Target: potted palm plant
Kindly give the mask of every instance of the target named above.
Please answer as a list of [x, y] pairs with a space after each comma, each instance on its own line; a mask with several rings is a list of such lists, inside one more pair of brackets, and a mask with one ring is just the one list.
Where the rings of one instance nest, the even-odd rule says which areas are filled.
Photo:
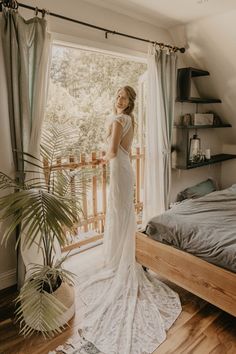
[[20, 181], [0, 172], [0, 190], [5, 190], [4, 195], [0, 199], [1, 220], [6, 220], [1, 242], [6, 243], [14, 235], [14, 231], [18, 228], [18, 236], [17, 245], [21, 244], [21, 248], [30, 250], [33, 245], [37, 247], [38, 252], [41, 256], [41, 263], [28, 265], [25, 282], [17, 298], [17, 308], [16, 313], [20, 326], [20, 331], [26, 336], [38, 331], [42, 332], [46, 336], [50, 336], [60, 332], [74, 313], [74, 293], [72, 285], [74, 280], [73, 274], [62, 267], [66, 256], [60, 259], [56, 255], [56, 245], [62, 246], [66, 243], [65, 228], [72, 229], [81, 211], [77, 204], [76, 197], [76, 189], [74, 197], [68, 196], [71, 175], [63, 171], [54, 171], [52, 167], [56, 157], [60, 153], [63, 142], [63, 132], [51, 127], [44, 136], [41, 151], [42, 158], [47, 160], [46, 172], [40, 160], [29, 154], [21, 154], [25, 166], [24, 177]]

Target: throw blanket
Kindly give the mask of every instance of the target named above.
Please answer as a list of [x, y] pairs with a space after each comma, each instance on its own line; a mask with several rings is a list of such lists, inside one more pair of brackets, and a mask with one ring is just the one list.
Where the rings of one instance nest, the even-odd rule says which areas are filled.
[[183, 250], [214, 264], [235, 272], [236, 272], [236, 184], [229, 188], [219, 191], [214, 192], [197, 199], [186, 200], [176, 205], [164, 213], [151, 219], [146, 226], [146, 234], [156, 240]]

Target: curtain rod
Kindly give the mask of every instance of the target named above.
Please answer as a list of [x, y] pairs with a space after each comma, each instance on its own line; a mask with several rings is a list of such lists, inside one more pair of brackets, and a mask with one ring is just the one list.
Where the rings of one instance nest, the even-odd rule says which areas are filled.
[[186, 52], [184, 47], [178, 47], [167, 44], [161, 43], [143, 38], [134, 36], [124, 33], [112, 30], [98, 26], [71, 18], [55, 13], [47, 11], [49, 10], [35, 8], [32, 6], [17, 2], [18, 1], [12, 0], [3, 0], [1, 1], [0, 2], [0, 12], [1, 10], [1, 5], [15, 9], [19, 8], [20, 7], [28, 9], [33, 10], [37, 13], [40, 12], [44, 17], [46, 13], [47, 14], [51, 16], [75, 23], [95, 29], [105, 32], [105, 38], [108, 38], [108, 34], [111, 34], [125, 37], [149, 43], [160, 46], [160, 48], [164, 48], [165, 47], [171, 49], [175, 51], [179, 51], [182, 53]]

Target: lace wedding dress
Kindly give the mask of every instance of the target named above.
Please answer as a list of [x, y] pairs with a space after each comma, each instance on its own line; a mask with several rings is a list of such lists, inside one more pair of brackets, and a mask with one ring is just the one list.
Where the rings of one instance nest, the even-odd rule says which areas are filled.
[[163, 283], [143, 270], [141, 266], [135, 261], [135, 241], [136, 221], [133, 201], [134, 191], [134, 174], [129, 156], [129, 149], [123, 147], [123, 141], [130, 135], [130, 140], [126, 146], [131, 146], [133, 134], [130, 134], [132, 127], [131, 117], [126, 114], [112, 117], [122, 125], [122, 136], [117, 156], [110, 161], [110, 183], [104, 237], [104, 262], [98, 270], [92, 269], [90, 274], [84, 274], [79, 281], [79, 294], [84, 304], [84, 314], [80, 324], [81, 332], [84, 338], [93, 343], [104, 354], [138, 354], [151, 353], [166, 339], [166, 332], [177, 318], [181, 311], [181, 306], [178, 295]]

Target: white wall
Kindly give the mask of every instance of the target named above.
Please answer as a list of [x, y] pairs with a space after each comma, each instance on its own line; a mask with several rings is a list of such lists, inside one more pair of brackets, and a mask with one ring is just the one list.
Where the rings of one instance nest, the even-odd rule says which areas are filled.
[[[235, 59], [236, 55], [236, 27], [235, 25], [236, 11], [232, 11], [215, 16], [202, 19], [186, 25], [176, 27], [171, 29], [170, 33], [176, 45], [185, 43], [188, 47], [187, 53], [183, 56], [187, 66], [192, 66], [210, 71], [210, 76], [206, 77], [198, 78], [195, 82], [200, 93], [204, 95], [219, 98], [223, 101], [221, 104], [208, 105], [208, 107], [217, 112], [224, 121], [232, 124], [232, 128], [220, 129], [215, 129], [214, 133], [217, 137], [221, 146], [222, 152], [225, 152], [222, 144], [227, 144], [236, 145], [236, 114], [235, 110], [236, 94], [236, 63]], [[231, 183], [236, 183], [236, 172], [235, 168], [236, 160], [232, 160], [221, 163], [221, 183], [223, 188]]]

